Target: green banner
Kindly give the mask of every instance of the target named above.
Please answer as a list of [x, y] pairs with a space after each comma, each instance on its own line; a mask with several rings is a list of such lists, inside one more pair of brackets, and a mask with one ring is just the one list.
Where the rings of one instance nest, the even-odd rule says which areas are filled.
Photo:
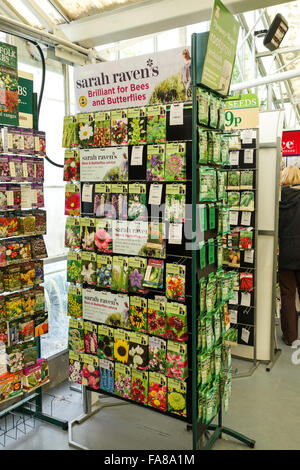
[[245, 94], [241, 95], [231, 96], [225, 101], [225, 130], [234, 129], [238, 129], [257, 128], [259, 125], [259, 100], [256, 94]]
[[19, 126], [19, 117], [18, 110], [19, 106], [18, 87], [17, 53], [17, 48], [13, 46], [0, 42], [0, 124], [5, 124], [15, 126]]
[[210, 29], [205, 58], [202, 73], [201, 83], [206, 86], [222, 95], [227, 95], [229, 90], [233, 69], [239, 32], [239, 24], [229, 10], [224, 6], [220, 0], [215, 0]]
[[33, 128], [33, 75], [25, 72], [19, 71], [18, 83], [19, 105], [19, 126], [27, 128]]

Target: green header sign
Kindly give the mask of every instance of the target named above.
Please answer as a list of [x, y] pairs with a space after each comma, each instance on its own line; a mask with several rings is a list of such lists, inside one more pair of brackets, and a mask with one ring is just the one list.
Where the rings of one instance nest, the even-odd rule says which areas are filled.
[[18, 88], [17, 52], [17, 48], [13, 46], [0, 42], [0, 124], [18, 126], [19, 122], [18, 107], [19, 107]]
[[257, 95], [253, 94], [244, 94], [242, 95], [237, 95], [229, 97], [225, 102], [225, 108], [228, 109], [240, 109], [251, 108], [255, 108], [259, 107], [259, 101]]
[[222, 95], [227, 95], [229, 90], [235, 59], [236, 50], [239, 32], [239, 24], [229, 10], [223, 4], [220, 0], [215, 0], [212, 17], [205, 58], [202, 72], [201, 83], [211, 89], [216, 91]]
[[27, 128], [33, 128], [33, 75], [25, 72], [19, 71], [18, 84], [19, 106], [19, 126]]
[[238, 129], [257, 128], [259, 124], [259, 101], [257, 95], [253, 94], [247, 94], [243, 95], [238, 95], [229, 97], [225, 102], [225, 130], [234, 129]]

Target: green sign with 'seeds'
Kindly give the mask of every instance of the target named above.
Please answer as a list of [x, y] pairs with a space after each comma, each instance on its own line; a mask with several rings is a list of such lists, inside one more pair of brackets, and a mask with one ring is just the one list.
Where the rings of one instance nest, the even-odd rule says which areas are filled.
[[201, 82], [204, 85], [222, 95], [227, 95], [229, 90], [233, 69], [239, 32], [239, 24], [229, 10], [224, 6], [220, 0], [215, 0], [212, 16], [210, 29], [202, 73]]
[[0, 42], [0, 124], [5, 124], [14, 126], [18, 126], [19, 122], [19, 117], [18, 110], [19, 106], [18, 87], [17, 51], [17, 47], [4, 43]]

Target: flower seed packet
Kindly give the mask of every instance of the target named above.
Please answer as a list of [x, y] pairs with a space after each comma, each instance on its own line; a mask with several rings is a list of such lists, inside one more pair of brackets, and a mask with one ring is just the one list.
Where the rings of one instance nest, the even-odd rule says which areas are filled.
[[148, 406], [158, 409], [162, 411], [167, 411], [167, 380], [165, 376], [161, 374], [154, 372], [149, 372], [149, 377], [148, 400]]
[[63, 134], [62, 147], [65, 148], [77, 147], [78, 143], [76, 137], [76, 116], [66, 116], [64, 117], [63, 130]]
[[137, 293], [143, 293], [147, 292], [147, 288], [143, 287], [143, 283], [146, 271], [147, 265], [147, 261], [145, 258], [135, 257], [129, 257], [128, 260], [129, 282], [129, 292]]
[[111, 145], [127, 145], [128, 139], [128, 126], [127, 109], [121, 110], [115, 110], [111, 111]]
[[94, 323], [88, 321], [84, 321], [83, 323], [84, 331], [84, 352], [87, 354], [97, 355], [98, 346], [97, 325]]
[[6, 210], [7, 208], [7, 185], [1, 184], [0, 187], [0, 210]]
[[181, 265], [170, 263], [166, 263], [166, 298], [177, 301], [185, 301], [185, 287], [186, 267], [185, 265]]
[[114, 357], [115, 361], [120, 362], [124, 364], [128, 364], [129, 358], [129, 332], [119, 328], [114, 330]]
[[97, 287], [110, 289], [111, 285], [112, 269], [112, 256], [106, 255], [102, 255], [98, 254], [97, 257]]
[[7, 182], [11, 181], [11, 179], [9, 171], [8, 157], [4, 155], [1, 155], [0, 158], [0, 182]]
[[70, 318], [69, 322], [68, 339], [68, 349], [74, 351], [78, 353], [84, 352], [84, 324], [82, 320], [80, 319]]
[[95, 220], [92, 218], [85, 217], [81, 217], [80, 219], [81, 241], [81, 246], [82, 250], [87, 251], [95, 251], [95, 232], [96, 234]]
[[70, 350], [69, 353], [69, 381], [75, 383], [82, 384], [82, 359], [80, 354], [74, 351]]
[[114, 369], [115, 366], [113, 362], [104, 359], [100, 359], [99, 361], [100, 377], [100, 389], [107, 392], [112, 393], [114, 393], [115, 388], [114, 381], [115, 370]]
[[168, 378], [168, 412], [185, 417], [187, 416], [187, 404], [186, 406], [187, 398], [187, 386], [186, 382], [179, 380]]
[[124, 398], [131, 399], [131, 368], [123, 364], [119, 363], [115, 363], [115, 379], [114, 383], [115, 387], [115, 394], [120, 396]]
[[81, 270], [82, 272], [81, 257], [81, 252], [69, 251], [67, 257], [67, 282], [70, 282], [75, 284], [77, 283], [81, 283], [82, 281], [82, 277]]
[[163, 181], [165, 178], [165, 157], [166, 147], [164, 143], [159, 145], [147, 145], [147, 175], [146, 179], [150, 182], [155, 181]]
[[99, 112], [95, 113], [94, 132], [94, 147], [105, 147], [111, 145], [111, 128], [110, 130], [111, 122], [111, 117], [110, 112], [106, 111], [107, 112]]
[[98, 325], [98, 356], [100, 359], [113, 360], [114, 358], [114, 330], [110, 327], [106, 325]]
[[6, 353], [7, 371], [12, 374], [21, 371], [23, 368], [23, 362], [22, 345], [18, 344], [13, 346], [6, 349]]
[[148, 219], [147, 203], [146, 188], [146, 184], [136, 183], [132, 183], [134, 184], [129, 184], [128, 205], [128, 220], [144, 220]]
[[167, 302], [166, 313], [166, 330], [163, 338], [176, 341], [186, 341], [188, 337], [187, 320], [187, 307], [186, 305], [174, 302]]
[[172, 223], [177, 222], [183, 222], [185, 219], [185, 214], [186, 192], [186, 184], [166, 184], [166, 190], [165, 209], [164, 216], [165, 220]]
[[118, 256], [114, 256], [113, 259], [112, 271], [111, 288], [113, 290], [121, 292], [128, 292], [128, 282], [129, 278], [128, 273], [128, 257]]
[[[45, 243], [43, 236], [36, 236], [38, 237], [31, 238], [31, 249], [32, 259], [43, 259], [48, 257], [48, 255]], [[30, 252], [30, 247], [28, 248], [25, 246], [23, 246], [23, 257], [21, 252], [21, 259], [22, 257], [25, 259], [26, 254], [24, 249], [28, 249]], [[29, 252], [27, 258], [30, 259], [31, 257]]]
[[134, 331], [147, 332], [147, 299], [142, 297], [130, 296], [130, 329]]
[[72, 217], [67, 217], [65, 231], [65, 246], [72, 249], [79, 249], [81, 240], [80, 239], [80, 218]]
[[157, 372], [165, 375], [166, 365], [166, 356], [167, 342], [161, 338], [150, 336], [149, 339], [149, 347], [148, 351], [149, 357], [148, 370], [153, 372]]
[[147, 118], [145, 114], [146, 113], [145, 108], [128, 108], [128, 145], [137, 145], [147, 143]]
[[79, 181], [80, 179], [80, 160], [79, 153], [77, 150], [67, 149], [65, 150], [64, 159], [64, 175], [63, 180], [68, 182], [73, 181]]
[[166, 376], [169, 377], [178, 379], [183, 380], [187, 378], [188, 374], [188, 359], [187, 344], [169, 340], [167, 344], [166, 369]]
[[97, 257], [96, 253], [92, 252], [82, 252], [81, 255], [81, 261], [82, 271], [81, 269], [82, 282], [92, 286], [96, 286], [97, 282]]
[[65, 215], [72, 216], [80, 216], [80, 184], [67, 184], [65, 190]]
[[88, 148], [93, 146], [94, 140], [94, 114], [77, 114], [76, 131], [76, 139], [78, 142], [80, 148]]
[[115, 183], [111, 185], [111, 195], [112, 217], [114, 219], [128, 219], [128, 184]]
[[78, 286], [72, 285], [69, 286], [68, 294], [68, 298], [67, 315], [74, 318], [82, 318], [82, 288]]
[[111, 185], [108, 183], [102, 183], [100, 184], [95, 184], [94, 205], [94, 215], [97, 217], [112, 217], [112, 204]]
[[100, 380], [99, 375], [100, 377], [99, 364], [99, 358], [92, 355], [86, 354], [82, 354], [82, 358], [83, 362], [82, 367], [82, 385], [87, 386], [95, 390], [99, 390], [100, 386]]
[[146, 370], [148, 366], [148, 336], [138, 332], [129, 332], [129, 343], [128, 364], [133, 368], [142, 370]]
[[132, 400], [138, 403], [140, 403], [144, 405], [147, 405], [148, 401], [148, 372], [135, 369], [132, 369], [131, 388], [131, 396]]
[[167, 181], [186, 180], [186, 144], [184, 141], [183, 143], [167, 143], [166, 146], [165, 172], [165, 180]]
[[112, 220], [107, 219], [103, 218], [105, 219], [96, 219], [95, 224], [96, 222], [95, 242], [96, 250], [98, 253], [109, 254], [107, 253], [112, 253]]
[[155, 106], [151, 106], [147, 107], [147, 144], [154, 144], [166, 142], [166, 106], [157, 105]]
[[166, 303], [160, 300], [154, 299], [148, 299], [148, 332], [156, 336], [164, 336], [166, 329]]

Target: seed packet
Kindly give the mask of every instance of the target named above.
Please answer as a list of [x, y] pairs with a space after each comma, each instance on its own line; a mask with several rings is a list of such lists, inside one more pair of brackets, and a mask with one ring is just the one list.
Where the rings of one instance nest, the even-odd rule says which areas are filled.
[[251, 250], [253, 247], [253, 229], [252, 227], [248, 227], [250, 228], [244, 230], [240, 230], [239, 235], [239, 248], [242, 249], [247, 250]]
[[14, 156], [9, 160], [10, 170], [14, 165], [14, 175], [11, 174], [13, 181], [20, 182], [24, 181], [23, 176], [23, 172], [22, 157]]
[[29, 215], [23, 215], [19, 217], [20, 231], [21, 234], [27, 236], [36, 234], [36, 220], [35, 216], [29, 213], [27, 214]]
[[166, 368], [166, 376], [169, 377], [178, 379], [183, 380], [187, 378], [188, 374], [188, 362], [187, 343], [180, 343], [176, 341], [171, 341], [169, 340], [167, 345]]
[[161, 288], [163, 288], [164, 263], [162, 260], [161, 260], [149, 259], [143, 283], [143, 287], [156, 288], [156, 289]]
[[166, 331], [164, 335], [165, 340], [166, 339], [180, 341], [186, 341], [188, 336], [187, 321], [187, 306], [179, 303], [172, 302], [168, 302], [166, 308]]
[[96, 223], [95, 244], [97, 252], [106, 254], [108, 253], [112, 253], [112, 221], [104, 218], [105, 219], [97, 219]]
[[79, 152], [76, 150], [67, 149], [65, 150], [64, 159], [64, 173], [63, 180], [66, 181], [79, 181], [80, 179], [80, 159]]
[[[0, 340], [0, 377], [7, 373], [6, 348], [5, 344]], [[0, 323], [0, 336], [1, 334], [1, 321]]]
[[82, 281], [82, 276], [81, 272], [82, 268], [81, 263], [81, 252], [69, 251], [67, 257], [67, 282], [70, 282], [75, 284], [77, 283], [81, 283]]
[[127, 208], [128, 200], [128, 184], [114, 183], [111, 186], [111, 195], [112, 217], [114, 219], [127, 219], [128, 215], [128, 206]]
[[72, 285], [69, 286], [68, 295], [68, 305], [67, 312], [68, 316], [75, 318], [82, 318], [82, 288], [78, 286]]
[[34, 322], [32, 314], [22, 318], [19, 322], [19, 340], [22, 341], [26, 341], [34, 337]]
[[7, 264], [6, 245], [5, 243], [0, 241], [0, 267], [5, 267]]
[[162, 411], [167, 411], [167, 394], [166, 377], [158, 373], [154, 372], [149, 372], [149, 378], [148, 401], [148, 405], [152, 407], [156, 408]]
[[[38, 260], [33, 263], [34, 273], [35, 275], [34, 280], [34, 284], [37, 285], [38, 285], [44, 282], [44, 267], [43, 262], [42, 260]], [[24, 275], [24, 271], [22, 269], [22, 265], [25, 263], [22, 263], [21, 268], [21, 274], [23, 273]], [[27, 273], [28, 276], [29, 271], [25, 274], [25, 277]], [[21, 278], [21, 282], [23, 282], [22, 279], [22, 275]], [[32, 275], [31, 273], [30, 276]]]
[[[35, 157], [31, 158], [27, 157], [25, 157], [26, 161], [25, 165], [23, 162], [23, 175], [24, 173], [26, 174], [27, 172], [27, 176], [26, 180], [28, 181], [35, 182], [36, 180], [36, 172]], [[26, 164], [26, 169], [25, 167]]]
[[187, 408], [186, 404], [187, 400], [187, 386], [186, 382], [179, 380], [174, 379], [169, 377], [168, 382], [168, 412], [185, 417], [187, 416]]
[[21, 190], [20, 185], [7, 185], [7, 189], [6, 193], [7, 199], [7, 204], [6, 208], [9, 209], [20, 209], [21, 207]]
[[0, 270], [0, 293], [3, 293], [5, 291], [4, 284], [4, 270]]
[[6, 210], [7, 208], [7, 192], [8, 186], [6, 185], [1, 184], [0, 187], [0, 210]]
[[47, 214], [45, 210], [37, 210], [34, 212], [35, 224], [35, 233], [39, 235], [43, 235], [46, 234], [47, 228]]
[[21, 288], [20, 265], [10, 265], [5, 269], [4, 278], [4, 285], [5, 291], [15, 291], [21, 289]]
[[148, 236], [146, 246], [141, 250], [140, 254], [144, 256], [158, 258], [166, 258], [165, 233], [165, 224], [158, 221], [153, 221], [148, 223]]
[[231, 191], [227, 193], [228, 195], [228, 204], [230, 208], [238, 207], [239, 209], [240, 205], [240, 193], [237, 191]]
[[166, 142], [166, 106], [157, 105], [155, 106], [151, 106], [147, 107], [147, 144], [156, 144]]
[[240, 290], [247, 291], [252, 291], [254, 286], [253, 273], [241, 272], [240, 275]]
[[197, 89], [198, 109], [198, 122], [199, 124], [203, 124], [207, 126], [209, 121], [209, 97], [210, 99], [209, 93], [208, 93], [204, 90], [200, 88]]
[[166, 146], [163, 144], [159, 145], [147, 145], [147, 181], [163, 181], [165, 178], [165, 158]]
[[21, 244], [18, 239], [12, 239], [7, 243], [6, 244], [6, 254], [7, 264], [11, 264], [20, 262], [21, 258], [20, 252], [21, 248]]
[[208, 160], [208, 142], [207, 131], [199, 127], [198, 130], [198, 139], [199, 143], [198, 145], [199, 157], [198, 162], [201, 164], [207, 164]]
[[0, 377], [0, 401], [1, 403], [21, 395], [23, 394], [23, 389], [22, 385], [23, 377], [23, 373], [21, 372], [17, 373], [11, 374], [7, 373]]
[[127, 145], [128, 137], [128, 125], [127, 110], [123, 109], [124, 110], [115, 110], [111, 111], [111, 145]]
[[143, 332], [147, 332], [147, 299], [142, 297], [130, 296], [130, 312], [129, 316], [130, 320], [130, 329], [134, 331]]
[[145, 371], [134, 369], [132, 369], [131, 390], [131, 397], [133, 401], [146, 405], [147, 405], [148, 399], [148, 373]]
[[97, 352], [98, 356], [100, 359], [104, 359], [113, 360], [114, 356], [114, 330], [110, 327], [106, 325], [98, 325], [98, 348]]
[[43, 182], [44, 180], [44, 159], [39, 158], [35, 158], [35, 173], [36, 181], [39, 182]]
[[7, 182], [11, 181], [10, 173], [9, 170], [8, 157], [4, 155], [1, 155], [0, 158], [0, 182]]
[[166, 329], [166, 302], [158, 300], [152, 299], [148, 299], [148, 332], [157, 336], [164, 336]]
[[84, 328], [84, 350], [86, 354], [90, 354], [97, 355], [98, 344], [97, 329], [97, 325], [94, 323], [86, 321], [85, 320], [83, 324]]
[[216, 277], [213, 273], [208, 276], [208, 281], [206, 287], [206, 309], [207, 313], [211, 313], [214, 309], [216, 305], [217, 295], [217, 279]]
[[240, 189], [253, 189], [253, 171], [241, 171], [240, 185]]
[[165, 180], [169, 181], [182, 180], [186, 180], [186, 143], [167, 143], [166, 146], [165, 172]]
[[138, 332], [129, 332], [129, 344], [128, 361], [128, 365], [133, 368], [143, 370], [147, 369], [148, 365], [148, 336]]
[[155, 336], [150, 336], [149, 339], [149, 349], [148, 347], [149, 359], [148, 370], [154, 372], [158, 372], [165, 375], [166, 367], [166, 356], [167, 342], [161, 338], [153, 337]]
[[220, 170], [218, 170], [217, 173], [217, 178], [218, 186], [217, 197], [218, 201], [225, 201], [227, 196], [226, 190], [227, 182], [227, 172]]
[[34, 337], [36, 338], [48, 333], [49, 331], [48, 313], [46, 312], [39, 312], [34, 318]]
[[0, 320], [4, 318], [6, 318], [7, 314], [6, 313], [6, 297], [4, 296], [0, 296]]
[[107, 255], [97, 255], [97, 287], [106, 288], [110, 289], [109, 288], [111, 287], [112, 265], [112, 257]]
[[147, 291], [143, 286], [143, 283], [147, 266], [147, 261], [145, 258], [133, 257], [128, 258], [129, 281], [129, 292], [136, 292], [143, 293]]
[[199, 170], [199, 182], [200, 186], [199, 199], [200, 202], [205, 201], [216, 201], [216, 171], [213, 169], [202, 167]]
[[95, 249], [95, 232], [96, 234], [95, 220], [92, 218], [85, 217], [81, 217], [80, 219], [81, 241], [81, 249], [87, 251], [94, 251]]
[[44, 287], [42, 286], [38, 286], [34, 288], [35, 300], [35, 311], [44, 311], [45, 309], [45, 298]]
[[115, 394], [123, 397], [129, 399], [131, 399], [131, 368], [123, 364], [117, 363], [115, 363], [115, 379], [114, 383], [115, 387]]
[[113, 257], [112, 273], [111, 286], [111, 290], [123, 292], [128, 292], [128, 283], [129, 279], [128, 270], [128, 257], [118, 256]]
[[147, 121], [146, 112], [145, 108], [128, 108], [128, 145], [137, 145], [147, 143]]
[[99, 361], [100, 377], [100, 389], [102, 390], [110, 393], [114, 393], [115, 388], [114, 379], [115, 372], [114, 369], [115, 366], [113, 362], [104, 359], [100, 359]]
[[165, 220], [171, 222], [183, 222], [185, 219], [185, 213], [186, 191], [186, 184], [166, 184], [166, 190], [165, 209], [164, 216]]
[[210, 94], [209, 113], [209, 123], [210, 127], [217, 128], [218, 124], [218, 98], [212, 94]]
[[213, 132], [212, 135], [213, 145], [212, 162], [216, 165], [221, 166], [222, 162], [221, 151], [221, 135], [215, 132]]
[[35, 150], [35, 146], [34, 139], [33, 129], [23, 129], [24, 143], [24, 153], [29, 154], [34, 154]]
[[111, 185], [108, 183], [103, 183], [101, 184], [95, 184], [94, 207], [94, 215], [97, 217], [112, 217], [112, 212], [111, 189]]
[[41, 131], [36, 131], [34, 138], [35, 152], [35, 154], [43, 156], [47, 155], [46, 154], [46, 136], [45, 132]]
[[227, 166], [230, 164], [229, 151], [229, 136], [223, 135], [221, 135], [221, 158], [222, 164], [223, 166]]
[[185, 301], [185, 275], [186, 269], [185, 265], [180, 265], [176, 264], [166, 263], [166, 295], [167, 299]]
[[146, 184], [135, 183], [129, 184], [128, 207], [128, 220], [144, 220], [148, 219], [147, 203], [146, 190]]
[[6, 353], [7, 371], [12, 374], [21, 371], [23, 367], [23, 359], [22, 346], [19, 344], [11, 347], [7, 348]]
[[65, 246], [69, 248], [75, 249], [80, 248], [80, 218], [72, 217], [67, 217], [65, 231]]
[[36, 236], [38, 237], [31, 238], [31, 248], [32, 258], [35, 259], [43, 259], [48, 257], [48, 255], [44, 239], [42, 236]]
[[20, 332], [20, 319], [16, 319], [12, 320], [9, 320], [8, 323], [8, 342], [10, 346], [16, 345], [17, 344], [21, 341]]
[[95, 113], [94, 132], [94, 147], [105, 147], [111, 145], [111, 133], [110, 129], [111, 121], [111, 117], [110, 112], [106, 111], [107, 112], [99, 112]]
[[[8, 215], [5, 214], [7, 213], [2, 213], [4, 214], [0, 214], [0, 238], [6, 238], [10, 236], [8, 232]], [[19, 233], [15, 234], [18, 235], [18, 234]]]
[[233, 171], [228, 171], [227, 176], [227, 189], [240, 189], [240, 183], [241, 173], [240, 171], [232, 170]]
[[83, 362], [82, 369], [82, 385], [90, 387], [95, 390], [99, 390], [100, 386], [99, 358], [92, 355], [87, 354], [83, 354], [82, 357]]
[[115, 361], [120, 362], [126, 364], [128, 364], [129, 358], [129, 333], [122, 329], [119, 329], [119, 328], [114, 330], [114, 355]]
[[69, 381], [74, 382], [80, 384], [82, 384], [82, 355], [74, 351], [70, 350], [69, 353]]
[[76, 116], [66, 116], [64, 117], [63, 130], [63, 134], [62, 147], [67, 148], [75, 147], [79, 145], [78, 144], [76, 138]]
[[80, 185], [78, 184], [67, 184], [65, 190], [65, 215], [74, 216], [79, 216], [80, 214]]
[[79, 353], [84, 351], [84, 322], [80, 319], [70, 318], [69, 322], [68, 339], [68, 349]]
[[242, 193], [241, 191], [240, 206], [240, 210], [250, 211], [254, 211], [255, 209], [254, 204], [255, 206], [255, 201], [254, 192], [252, 191], [243, 191]]
[[88, 148], [92, 146], [94, 142], [94, 114], [78, 114], [76, 122], [76, 140], [80, 148]]
[[224, 130], [225, 126], [225, 102], [221, 99], [219, 99], [218, 102], [218, 123], [217, 127], [221, 130]]
[[87, 283], [89, 285], [96, 285], [97, 283], [97, 258], [96, 253], [92, 252], [82, 252], [81, 255], [81, 271], [82, 281], [83, 283]]

